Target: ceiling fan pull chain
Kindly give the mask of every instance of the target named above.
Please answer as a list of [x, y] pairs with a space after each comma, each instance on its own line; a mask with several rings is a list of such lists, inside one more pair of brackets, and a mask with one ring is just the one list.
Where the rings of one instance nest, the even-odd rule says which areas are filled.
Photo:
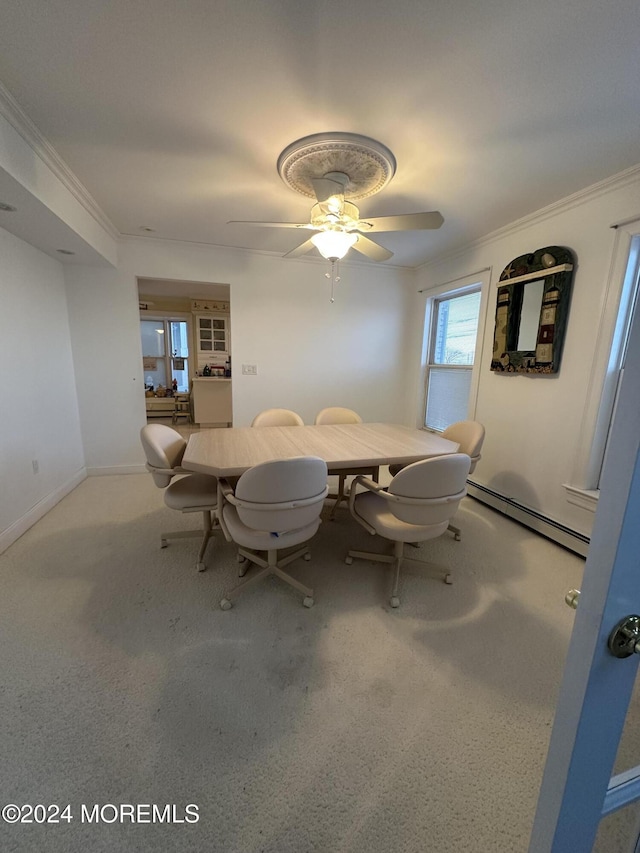
[[334, 293], [334, 288], [336, 283], [340, 281], [339, 268], [339, 259], [335, 258], [330, 258], [331, 268], [330, 272], [325, 273], [326, 278], [330, 279], [331, 283], [331, 293], [330, 302], [333, 303], [335, 302]]

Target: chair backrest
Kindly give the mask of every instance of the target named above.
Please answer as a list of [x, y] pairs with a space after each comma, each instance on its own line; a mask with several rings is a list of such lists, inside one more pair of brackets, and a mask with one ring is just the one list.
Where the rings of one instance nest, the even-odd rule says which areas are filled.
[[310, 456], [304, 456], [258, 464], [241, 475], [235, 489], [235, 497], [240, 503], [236, 508], [242, 522], [253, 529], [271, 532], [280, 532], [296, 530], [309, 524], [319, 516], [328, 492], [327, 479], [327, 465], [322, 458]]
[[148, 424], [141, 429], [140, 435], [141, 441], [146, 457], [148, 470], [152, 473], [154, 481], [159, 488], [164, 488], [169, 485], [173, 475], [166, 472], [170, 469], [179, 469], [186, 446], [186, 440], [175, 430], [168, 426], [160, 424]]
[[481, 423], [474, 421], [462, 421], [452, 424], [443, 431], [442, 437], [459, 443], [459, 452], [466, 454], [471, 458], [471, 463], [470, 474], [473, 470], [481, 457], [480, 451], [485, 437], [485, 431], [484, 427]]
[[[408, 465], [395, 475], [388, 487], [388, 492], [399, 497], [399, 501], [389, 501], [387, 506], [396, 517], [408, 523], [420, 525], [433, 525], [442, 523], [451, 519], [457, 510], [459, 502], [466, 493], [466, 479], [470, 469], [471, 459], [466, 453], [457, 453], [427, 459]], [[403, 502], [402, 498], [408, 498], [407, 502]]]
[[360, 423], [362, 423], [362, 418], [354, 411], [348, 408], [336, 407], [329, 407], [323, 409], [317, 414], [314, 422], [316, 425], [325, 424]]
[[273, 426], [303, 426], [304, 422], [298, 414], [288, 409], [276, 408], [272, 408], [261, 412], [254, 418], [251, 425], [252, 427]]

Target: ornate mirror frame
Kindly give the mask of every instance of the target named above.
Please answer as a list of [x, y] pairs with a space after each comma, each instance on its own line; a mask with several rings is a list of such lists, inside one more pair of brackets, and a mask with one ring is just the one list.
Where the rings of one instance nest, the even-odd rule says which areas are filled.
[[[501, 273], [497, 294], [494, 340], [491, 370], [502, 373], [555, 374], [559, 369], [569, 310], [574, 266], [574, 256], [568, 248], [556, 246], [548, 246], [513, 259]], [[518, 339], [524, 332], [525, 321], [524, 310], [525, 306], [536, 312], [527, 322], [536, 338], [524, 343], [533, 344], [533, 348], [521, 349], [522, 341]], [[525, 287], [535, 282], [536, 286], [525, 297]], [[537, 315], [537, 334], [534, 328]]]

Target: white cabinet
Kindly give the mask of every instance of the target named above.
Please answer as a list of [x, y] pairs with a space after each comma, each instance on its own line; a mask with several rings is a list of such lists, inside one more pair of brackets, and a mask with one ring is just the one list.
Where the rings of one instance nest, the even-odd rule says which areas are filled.
[[192, 386], [193, 413], [194, 421], [202, 427], [218, 425], [232, 425], [232, 390], [231, 379], [198, 377], [193, 379]]
[[229, 353], [229, 317], [224, 315], [196, 315], [196, 336], [199, 361], [215, 355]]
[[171, 397], [145, 397], [147, 418], [152, 417], [156, 417], [167, 418], [172, 416], [174, 409], [174, 399]]

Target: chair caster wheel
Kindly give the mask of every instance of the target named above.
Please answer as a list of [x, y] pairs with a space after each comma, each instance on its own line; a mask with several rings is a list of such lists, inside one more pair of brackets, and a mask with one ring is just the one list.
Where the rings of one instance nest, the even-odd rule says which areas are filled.
[[310, 552], [308, 552], [303, 555], [303, 559], [306, 561], [310, 561], [311, 560], [311, 556]]
[[168, 545], [168, 541], [163, 539], [162, 538], [160, 547], [163, 549], [167, 547]]
[[221, 609], [227, 611], [225, 610], [230, 610], [232, 607], [232, 602], [225, 598], [221, 600], [220, 605]]
[[347, 556], [345, 559], [345, 564], [350, 565], [352, 565], [353, 561], [353, 557], [348, 555]]
[[445, 584], [451, 585], [453, 582], [453, 578], [451, 574], [447, 574], [444, 579]]
[[206, 571], [206, 564], [202, 561], [201, 561], [196, 564], [196, 567], [198, 572], [202, 572]]
[[303, 606], [307, 608], [311, 608], [314, 604], [314, 600], [311, 596], [306, 596], [303, 600]]
[[461, 541], [461, 535], [458, 533], [457, 532], [454, 536], [454, 540], [457, 541]]
[[392, 596], [390, 599], [390, 606], [393, 608], [398, 608], [400, 604], [400, 599], [396, 596]]

